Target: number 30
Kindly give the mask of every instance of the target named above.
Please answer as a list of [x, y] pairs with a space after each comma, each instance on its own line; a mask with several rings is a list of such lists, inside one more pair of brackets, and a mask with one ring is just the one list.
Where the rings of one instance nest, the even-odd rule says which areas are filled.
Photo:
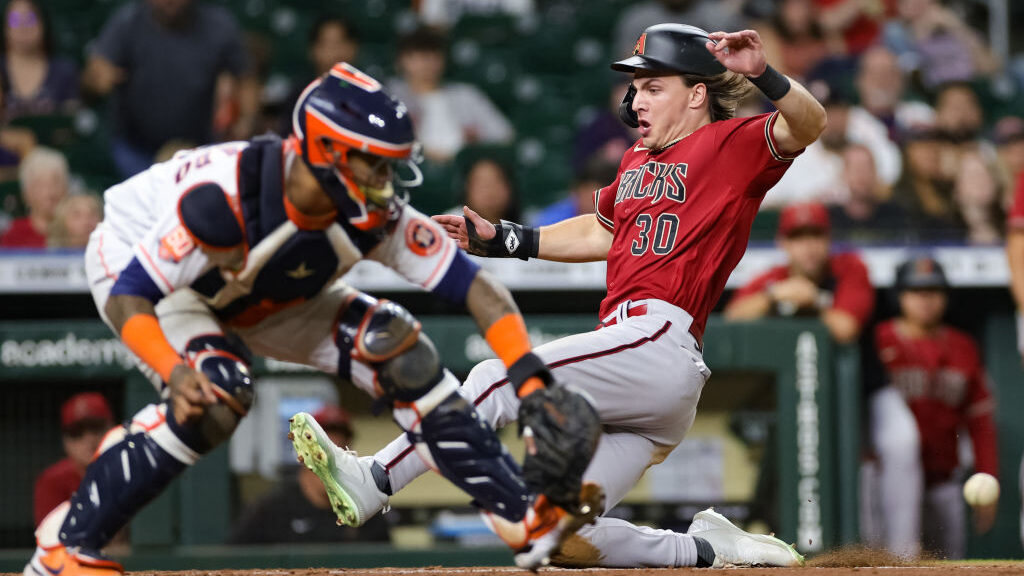
[[[669, 213], [658, 214], [656, 227], [654, 223], [654, 219], [650, 214], [644, 213], [637, 216], [635, 225], [640, 228], [639, 237], [631, 243], [631, 253], [635, 256], [641, 256], [646, 253], [649, 247], [654, 254], [659, 256], [669, 254], [674, 248], [679, 221], [677, 215]], [[654, 226], [654, 241], [652, 246], [650, 240], [650, 233]]]

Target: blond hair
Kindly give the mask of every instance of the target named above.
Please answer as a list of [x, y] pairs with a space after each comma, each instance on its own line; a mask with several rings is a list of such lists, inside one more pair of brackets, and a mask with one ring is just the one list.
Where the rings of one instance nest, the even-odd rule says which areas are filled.
[[686, 87], [690, 88], [702, 82], [707, 88], [707, 99], [709, 103], [709, 113], [711, 122], [733, 118], [737, 107], [738, 103], [750, 93], [753, 87], [743, 75], [731, 71], [727, 71], [713, 76], [701, 76], [690, 74], [681, 74]]
[[21, 189], [24, 193], [30, 182], [42, 175], [51, 172], [59, 172], [65, 182], [69, 182], [69, 166], [66, 158], [62, 153], [54, 149], [38, 145], [21, 160], [18, 173]]
[[102, 220], [103, 212], [103, 207], [99, 197], [89, 193], [67, 195], [59, 202], [54, 211], [54, 217], [49, 225], [47, 233], [47, 245], [52, 248], [79, 247], [81, 246], [71, 246], [71, 240], [67, 225], [67, 218], [71, 211], [72, 205], [77, 202], [86, 202], [95, 210], [100, 220]]

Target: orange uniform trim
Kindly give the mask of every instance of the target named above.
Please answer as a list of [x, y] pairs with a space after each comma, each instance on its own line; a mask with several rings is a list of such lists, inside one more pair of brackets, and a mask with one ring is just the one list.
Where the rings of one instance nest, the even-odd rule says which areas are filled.
[[171, 373], [176, 366], [184, 362], [180, 355], [176, 352], [167, 340], [156, 317], [150, 314], [139, 313], [132, 316], [123, 324], [121, 331], [121, 339], [130, 350], [158, 373], [164, 382], [169, 382]]
[[508, 368], [524, 355], [531, 351], [531, 345], [524, 321], [521, 314], [509, 313], [495, 321], [486, 331], [485, 338], [490, 346]]

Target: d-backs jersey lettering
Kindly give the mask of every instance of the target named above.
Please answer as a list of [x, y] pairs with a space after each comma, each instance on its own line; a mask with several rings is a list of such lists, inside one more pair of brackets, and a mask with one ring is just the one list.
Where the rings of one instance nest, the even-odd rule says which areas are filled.
[[646, 149], [640, 140], [624, 154], [615, 183], [595, 192], [596, 217], [614, 236], [608, 256], [607, 297], [602, 301], [600, 317], [608, 316], [621, 301], [651, 298], [667, 301], [689, 312], [695, 320], [690, 332], [700, 339], [709, 314], [724, 289], [727, 278], [745, 251], [753, 219], [766, 192], [779, 180], [797, 154], [782, 155], [771, 133], [778, 114], [774, 113], [710, 123], [659, 152]]

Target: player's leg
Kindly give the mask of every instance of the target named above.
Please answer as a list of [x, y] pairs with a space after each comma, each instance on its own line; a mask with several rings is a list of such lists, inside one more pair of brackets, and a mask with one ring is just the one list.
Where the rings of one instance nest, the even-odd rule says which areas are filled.
[[960, 482], [948, 481], [930, 486], [926, 490], [924, 510], [924, 539], [926, 550], [938, 554], [940, 558], [952, 560], [964, 558], [966, 552], [967, 528], [966, 508], [962, 493], [962, 486]]
[[179, 422], [168, 401], [151, 404], [139, 411], [128, 423], [114, 428], [105, 436], [77, 491], [72, 496], [69, 507], [59, 509], [44, 521], [37, 532], [39, 548], [26, 570], [46, 576], [47, 569], [69, 560], [76, 565], [73, 573], [86, 573], [90, 570], [118, 570], [115, 564], [108, 564], [98, 552], [140, 509], [164, 490], [169, 483], [204, 454], [229, 437], [252, 403], [253, 390], [246, 363], [241, 359], [246, 353], [230, 343], [208, 311], [184, 290], [164, 300], [157, 307], [158, 317], [171, 345], [180, 351], [193, 368], [204, 373], [214, 385], [219, 402], [206, 408], [202, 416], [191, 422]]
[[890, 552], [902, 557], [915, 557], [920, 554], [921, 525], [924, 494], [924, 483], [921, 459], [919, 434], [916, 421], [901, 394], [895, 388], [887, 387], [876, 392], [870, 399], [871, 440], [878, 455], [879, 469], [879, 499], [881, 504], [886, 546]]

